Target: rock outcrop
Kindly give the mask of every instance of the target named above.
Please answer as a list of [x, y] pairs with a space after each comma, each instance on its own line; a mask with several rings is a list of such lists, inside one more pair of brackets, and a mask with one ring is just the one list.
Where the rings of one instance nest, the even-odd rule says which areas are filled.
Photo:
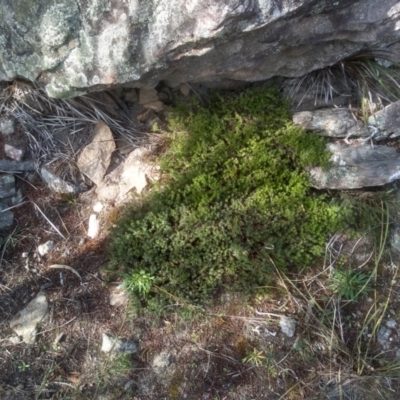
[[178, 0], [3, 0], [0, 4], [0, 81], [21, 78], [40, 83], [52, 97], [70, 97], [90, 91], [98, 91], [114, 85], [132, 85], [136, 87], [154, 87], [160, 80], [176, 86], [184, 82], [258, 81], [275, 76], [300, 76], [311, 70], [330, 65], [361, 50], [389, 46], [398, 42], [400, 37], [400, 2], [396, 0], [377, 1], [373, 0], [219, 0], [206, 1], [196, 0]]

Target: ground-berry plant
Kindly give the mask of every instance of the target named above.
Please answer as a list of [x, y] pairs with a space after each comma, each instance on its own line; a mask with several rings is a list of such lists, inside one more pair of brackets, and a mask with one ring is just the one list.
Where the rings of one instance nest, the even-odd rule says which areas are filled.
[[304, 266], [323, 253], [326, 236], [342, 226], [344, 213], [342, 209], [322, 195], [312, 191], [307, 168], [316, 165], [327, 165], [329, 156], [322, 139], [292, 124], [287, 103], [273, 87], [260, 87], [238, 94], [216, 95], [206, 107], [196, 104], [180, 106], [169, 117], [170, 145], [161, 159], [162, 178], [158, 186], [123, 218], [114, 231], [110, 251], [115, 265], [134, 277], [140, 272], [152, 277], [150, 289], [146, 290], [146, 303], [151, 304], [168, 301], [181, 304], [207, 301], [221, 289], [253, 293], [269, 285], [275, 267], [282, 269]]

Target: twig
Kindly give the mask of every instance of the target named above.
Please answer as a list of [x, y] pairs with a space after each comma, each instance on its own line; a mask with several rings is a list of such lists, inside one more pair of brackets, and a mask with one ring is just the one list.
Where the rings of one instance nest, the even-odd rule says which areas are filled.
[[56, 269], [66, 269], [72, 272], [79, 277], [82, 282], [82, 277], [80, 275], [76, 270], [69, 266], [65, 265], [58, 264], [54, 264], [52, 265], [51, 265], [47, 268]]
[[47, 217], [41, 210], [37, 204], [33, 202], [32, 203], [42, 215], [46, 220], [56, 231], [64, 240], [68, 240], [65, 237], [58, 229]]
[[42, 331], [36, 334], [37, 335], [43, 334], [65, 326], [76, 319], [77, 318], [76, 316], [74, 317], [68, 321], [63, 324], [62, 325], [51, 328], [44, 331]]

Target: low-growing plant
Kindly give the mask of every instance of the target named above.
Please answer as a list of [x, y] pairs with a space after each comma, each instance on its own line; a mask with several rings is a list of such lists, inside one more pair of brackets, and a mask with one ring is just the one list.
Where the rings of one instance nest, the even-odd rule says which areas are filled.
[[341, 227], [347, 214], [341, 206], [330, 201], [327, 197], [312, 190], [307, 168], [316, 165], [327, 166], [329, 157], [322, 139], [293, 125], [287, 103], [273, 87], [263, 87], [249, 90], [240, 94], [217, 94], [206, 107], [196, 104], [180, 106], [169, 116], [170, 146], [161, 159], [161, 179], [158, 186], [128, 212], [124, 216], [112, 234], [110, 250], [114, 265], [123, 268], [133, 291], [140, 295], [136, 283], [141, 276], [152, 277], [151, 286], [145, 286], [147, 305], [164, 303], [181, 304], [206, 302], [221, 289], [253, 293], [269, 285], [275, 266], [284, 269], [307, 265], [323, 253], [327, 234]]
[[262, 350], [260, 351], [255, 348], [254, 348], [243, 358], [242, 362], [250, 364], [256, 366], [261, 366], [265, 360], [266, 358]]
[[350, 269], [340, 268], [335, 270], [330, 286], [333, 291], [338, 297], [340, 299], [351, 301], [357, 300], [359, 296], [366, 295], [371, 291], [371, 287], [369, 283], [371, 278], [369, 274], [359, 271], [354, 271]]
[[142, 297], [146, 297], [147, 293], [150, 291], [154, 277], [145, 271], [143, 269], [139, 271], [134, 271], [129, 274], [127, 274], [124, 281], [124, 285], [126, 288]]

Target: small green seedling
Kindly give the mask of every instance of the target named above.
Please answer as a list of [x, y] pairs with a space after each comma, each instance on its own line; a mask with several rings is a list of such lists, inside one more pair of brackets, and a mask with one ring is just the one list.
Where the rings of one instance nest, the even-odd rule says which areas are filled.
[[332, 278], [332, 282], [330, 286], [334, 293], [338, 294], [339, 299], [345, 299], [343, 300], [353, 301], [357, 300], [359, 296], [364, 295], [370, 292], [371, 288], [369, 284], [370, 276], [363, 272], [356, 272], [352, 270], [348, 269], [337, 269], [334, 274]]
[[150, 290], [151, 289], [154, 278], [152, 275], [143, 270], [135, 271], [132, 273], [125, 276], [125, 285], [128, 289], [134, 293], [139, 295], [142, 297], [146, 297]]
[[17, 367], [20, 372], [24, 372], [30, 368], [30, 364], [25, 363], [25, 362], [21, 360], [17, 362], [19, 363]]
[[261, 366], [263, 363], [265, 359], [265, 356], [263, 355], [263, 351], [259, 351], [255, 348], [253, 348], [253, 350], [248, 353], [242, 360], [245, 364], [246, 363], [256, 366]]

